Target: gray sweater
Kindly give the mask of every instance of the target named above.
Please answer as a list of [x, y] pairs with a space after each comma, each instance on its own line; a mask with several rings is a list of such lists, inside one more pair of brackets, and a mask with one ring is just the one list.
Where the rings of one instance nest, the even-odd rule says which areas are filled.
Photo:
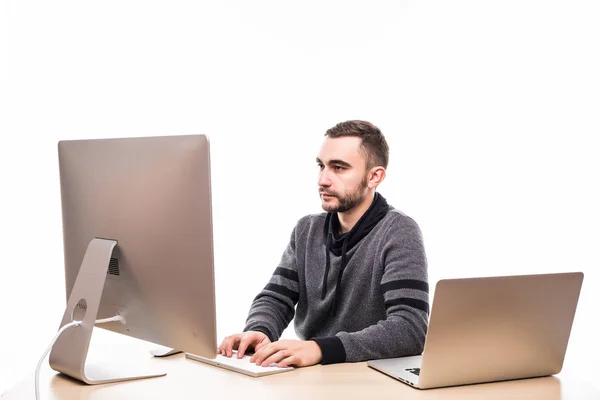
[[290, 241], [270, 281], [252, 303], [244, 330], [262, 331], [273, 341], [277, 340], [293, 318], [299, 339], [316, 341], [322, 349], [322, 363], [353, 362], [375, 359], [416, 355], [422, 353], [427, 327], [429, 305], [427, 264], [421, 232], [415, 221], [401, 212], [390, 207], [385, 215], [360, 242], [347, 251], [344, 270], [340, 273], [342, 257], [328, 251], [330, 270], [326, 272], [326, 213], [302, 217], [293, 230]]

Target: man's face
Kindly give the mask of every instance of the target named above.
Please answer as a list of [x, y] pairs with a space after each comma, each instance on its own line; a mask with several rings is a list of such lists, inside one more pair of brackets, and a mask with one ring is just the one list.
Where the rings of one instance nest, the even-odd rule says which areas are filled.
[[324, 142], [317, 158], [317, 162], [319, 169], [319, 177], [318, 184], [323, 209], [328, 212], [345, 212], [359, 204], [365, 199], [367, 192], [366, 160], [364, 152], [360, 150], [362, 139], [358, 137], [347, 137], [331, 138], [327, 137]]

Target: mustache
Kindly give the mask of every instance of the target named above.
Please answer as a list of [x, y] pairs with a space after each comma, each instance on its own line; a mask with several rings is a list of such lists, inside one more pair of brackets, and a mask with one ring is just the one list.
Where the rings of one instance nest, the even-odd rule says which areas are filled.
[[338, 197], [337, 196], [335, 193], [322, 188], [319, 189], [319, 194], [324, 194], [329, 195], [334, 197]]

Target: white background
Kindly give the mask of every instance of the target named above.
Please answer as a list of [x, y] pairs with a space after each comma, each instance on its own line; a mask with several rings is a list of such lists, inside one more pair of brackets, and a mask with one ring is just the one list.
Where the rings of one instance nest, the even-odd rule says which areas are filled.
[[309, 1], [295, 6], [276, 1], [185, 2], [181, 1], [60, 1], [4, 0], [0, 2], [0, 226], [0, 392], [33, 371], [38, 358], [57, 329], [65, 305], [60, 204], [56, 144], [63, 139], [204, 133], [211, 137], [219, 337], [241, 330], [251, 300], [266, 283], [283, 251], [295, 222], [303, 215], [320, 211], [317, 193], [315, 158], [325, 130], [339, 121], [364, 118], [380, 126], [392, 149], [388, 176], [380, 190], [390, 203], [416, 219], [424, 234], [432, 287], [439, 278], [584, 270], [586, 275], [564, 368], [589, 380], [597, 379], [600, 351], [596, 323], [600, 278], [600, 206], [598, 136], [600, 129], [600, 4], [596, 1]]

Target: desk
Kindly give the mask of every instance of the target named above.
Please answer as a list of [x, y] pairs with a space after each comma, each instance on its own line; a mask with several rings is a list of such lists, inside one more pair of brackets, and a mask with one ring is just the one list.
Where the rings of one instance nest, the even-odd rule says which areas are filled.
[[[390, 399], [423, 400], [440, 399], [449, 400], [493, 399], [570, 400], [600, 399], [600, 393], [587, 384], [558, 376], [436, 389], [420, 390], [408, 386], [368, 367], [366, 363], [350, 363], [302, 368], [289, 372], [258, 378], [254, 378], [187, 359], [181, 354], [162, 359], [151, 359], [148, 363], [158, 365], [167, 372], [167, 376], [121, 383], [89, 386], [57, 373], [46, 364], [42, 372], [40, 382], [41, 399], [92, 399], [236, 399], [285, 400], [303, 399]], [[2, 400], [35, 399], [33, 376], [15, 386]]]

